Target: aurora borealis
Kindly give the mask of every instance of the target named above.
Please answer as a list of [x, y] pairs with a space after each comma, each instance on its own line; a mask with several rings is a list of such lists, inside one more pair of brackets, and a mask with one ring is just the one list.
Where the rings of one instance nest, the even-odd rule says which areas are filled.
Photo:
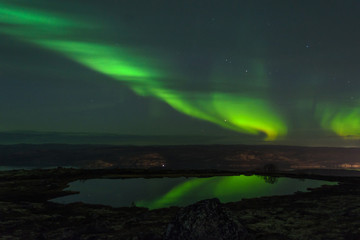
[[253, 176], [247, 176], [241, 175], [239, 176], [230, 176], [206, 178], [194, 178], [186, 181], [174, 187], [169, 191], [161, 196], [149, 201], [144, 200], [136, 202], [136, 206], [142, 206], [151, 209], [161, 208], [173, 206], [181, 206], [191, 204], [194, 199], [198, 200], [214, 198], [214, 197], [218, 198], [222, 203], [231, 202], [245, 198], [253, 198], [266, 195], [283, 195], [291, 192], [297, 189], [300, 191], [306, 191], [306, 188], [311, 187], [315, 187], [324, 184], [331, 185], [335, 183], [323, 181], [315, 181], [307, 180], [303, 181], [296, 179], [279, 178], [274, 185], [264, 182], [261, 176], [251, 175]]
[[18, 1], [2, 0], [0, 4], [1, 95], [0, 131], [48, 131], [159, 135], [177, 135], [234, 136], [241, 139], [250, 136], [260, 140], [290, 142], [296, 138], [307, 139], [315, 135], [323, 139], [328, 137], [343, 141], [360, 138], [359, 72], [357, 68], [360, 35], [358, 31], [360, 4], [356, 2], [318, 1], [270, 2], [264, 1], [199, 1], [195, 2], [137, 1], [126, 2], [116, 1], [73, 1], [50, 2], [42, 0], [32, 1]]

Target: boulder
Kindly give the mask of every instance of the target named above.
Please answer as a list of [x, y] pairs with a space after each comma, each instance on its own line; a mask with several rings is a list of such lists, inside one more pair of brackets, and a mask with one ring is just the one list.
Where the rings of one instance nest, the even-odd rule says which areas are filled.
[[219, 199], [216, 198], [212, 199], [204, 200], [183, 208], [179, 211], [173, 220], [168, 225], [166, 232], [164, 236], [164, 240], [247, 240], [252, 238], [244, 226], [240, 224], [234, 215], [220, 203]]

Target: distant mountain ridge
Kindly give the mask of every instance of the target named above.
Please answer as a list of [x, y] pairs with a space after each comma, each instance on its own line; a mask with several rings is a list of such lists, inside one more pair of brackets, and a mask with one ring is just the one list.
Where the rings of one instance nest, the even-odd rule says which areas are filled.
[[130, 146], [75, 144], [18, 144], [14, 145], [0, 145], [0, 166], [25, 166], [42, 168], [46, 167], [69, 166], [84, 168], [139, 168], [143, 169], [152, 168], [185, 169], [212, 169], [241, 171], [246, 170], [267, 170], [269, 165], [274, 170], [319, 169], [360, 169], [360, 148], [303, 147], [289, 146], [254, 145], [188, 145], [146, 146]]

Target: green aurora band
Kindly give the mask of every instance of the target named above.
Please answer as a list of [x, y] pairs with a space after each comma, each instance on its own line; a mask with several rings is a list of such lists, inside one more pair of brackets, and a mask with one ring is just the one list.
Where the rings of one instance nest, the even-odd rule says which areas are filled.
[[356, 138], [354, 139], [360, 138], [360, 107], [347, 107], [341, 106], [333, 103], [331, 104], [322, 104], [318, 107], [317, 111], [317, 115], [323, 128], [334, 132], [338, 135], [344, 138]]
[[250, 176], [241, 175], [239, 176], [229, 176], [205, 178], [196, 178], [190, 179], [174, 187], [166, 193], [156, 199], [150, 200], [142, 200], [136, 202], [136, 206], [145, 207], [153, 209], [175, 206], [185, 206], [199, 200], [217, 197], [222, 203], [238, 201], [244, 198], [253, 198], [261, 196], [291, 194], [294, 190], [305, 191], [309, 187], [313, 187], [320, 186], [324, 184], [337, 184], [332, 182], [307, 180], [303, 181], [295, 179], [278, 178], [276, 184], [270, 184], [264, 181], [263, 177], [254, 175]]
[[146, 52], [136, 51], [128, 47], [124, 48], [114, 45], [84, 40], [79, 36], [79, 32], [84, 31], [88, 33], [95, 25], [86, 24], [71, 17], [66, 18], [37, 10], [0, 3], [0, 32], [18, 40], [34, 44], [40, 47], [54, 51], [88, 68], [106, 75], [125, 84], [137, 94], [143, 96], [155, 97], [165, 102], [178, 111], [182, 113], [196, 118], [214, 123], [224, 128], [243, 133], [255, 135], [266, 135], [265, 140], [274, 140], [287, 134], [287, 127], [284, 120], [265, 95], [257, 96], [246, 94], [219, 92], [197, 92], [181, 91], [171, 88], [168, 79], [175, 79], [157, 59], [141, 57], [147, 56]]
[[136, 202], [137, 206], [145, 207], [152, 209], [162, 208], [172, 206], [179, 206], [189, 204], [186, 199], [193, 198], [204, 199], [216, 197], [222, 202], [234, 201], [234, 195], [238, 195], [238, 199], [251, 196], [255, 197], [260, 193], [266, 193], [268, 184], [264, 182], [264, 180], [257, 176], [246, 176], [242, 175], [240, 176], [230, 176], [206, 178], [194, 178], [186, 181], [174, 187], [170, 191], [156, 199], [151, 201], [140, 201]]
[[216, 197], [222, 202], [227, 202], [234, 201], [234, 195], [240, 199], [244, 197], [248, 197], [252, 196], [255, 197], [261, 193], [266, 194], [268, 190], [268, 184], [264, 182], [264, 180], [257, 176], [242, 176], [211, 177], [213, 178], [195, 178], [178, 185], [162, 196], [152, 201], [139, 201], [135, 203], [138, 206], [146, 207], [150, 209], [164, 208], [164, 207], [184, 205], [184, 203], [189, 204], [187, 200], [189, 196], [201, 199], [206, 199]]

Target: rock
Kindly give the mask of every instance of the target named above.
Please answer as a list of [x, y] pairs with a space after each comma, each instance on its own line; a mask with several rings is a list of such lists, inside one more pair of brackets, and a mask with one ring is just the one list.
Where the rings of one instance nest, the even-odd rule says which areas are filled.
[[200, 201], [194, 204], [181, 209], [177, 214], [172, 222], [168, 226], [163, 240], [237, 240], [243, 240], [252, 239], [245, 227], [240, 224], [236, 218], [231, 212], [221, 205], [220, 201], [216, 198], [212, 199]]
[[103, 219], [97, 219], [91, 223], [88, 227], [88, 232], [98, 233], [102, 233], [107, 232], [111, 230], [111, 224], [110, 222]]
[[60, 229], [50, 232], [43, 234], [39, 237], [39, 239], [54, 240], [54, 239], [65, 240], [76, 240], [80, 239], [80, 234], [75, 231], [75, 230], [68, 228], [63, 228], [65, 229]]

